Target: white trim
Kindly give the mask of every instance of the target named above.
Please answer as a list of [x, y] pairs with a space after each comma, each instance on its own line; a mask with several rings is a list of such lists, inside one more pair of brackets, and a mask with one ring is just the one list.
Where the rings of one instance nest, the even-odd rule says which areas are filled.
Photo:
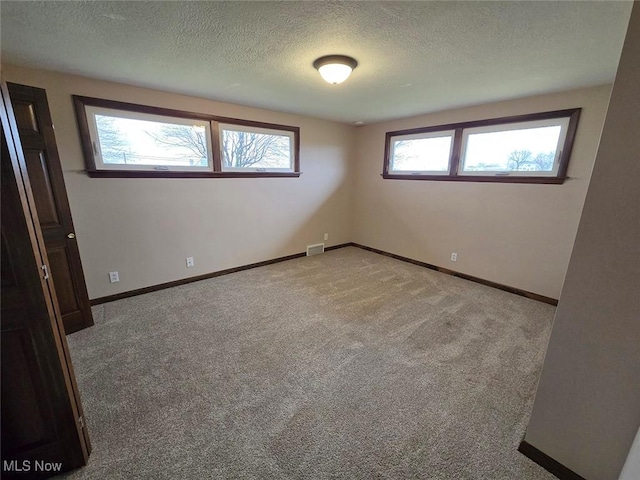
[[[562, 156], [562, 148], [564, 145], [569, 125], [570, 117], [562, 117], [547, 119], [513, 123], [499, 124], [477, 127], [464, 128], [462, 132], [462, 142], [457, 175], [462, 176], [510, 176], [525, 177], [530, 176], [543, 177], [557, 177], [560, 164], [560, 160]], [[554, 161], [552, 170], [548, 171], [536, 170], [529, 171], [523, 170], [512, 170], [500, 171], [484, 170], [464, 171], [465, 159], [469, 136], [476, 134], [504, 132], [518, 130], [523, 130], [547, 127], [560, 126], [561, 128], [556, 145]]]
[[[213, 171], [213, 154], [210, 129], [210, 122], [196, 119], [160, 115], [86, 105], [84, 105], [93, 151], [96, 170], [139, 171], [172, 171], [176, 172], [193, 171], [209, 172]], [[101, 149], [96, 120], [96, 114], [108, 117], [147, 121], [157, 123], [173, 125], [203, 126], [207, 145], [207, 166], [176, 165], [174, 166], [162, 164], [122, 164], [103, 163]]]
[[[388, 170], [388, 175], [439, 175], [448, 176], [451, 166], [451, 160], [454, 142], [455, 140], [455, 130], [444, 130], [440, 131], [430, 132], [393, 136], [390, 140], [390, 146]], [[405, 140], [418, 140], [434, 138], [443, 138], [445, 137], [450, 138], [449, 152], [447, 158], [447, 165], [446, 170], [396, 170], [393, 168], [394, 162], [396, 143]]]
[[[295, 172], [295, 167], [294, 149], [295, 141], [295, 134], [293, 131], [242, 125], [225, 123], [218, 124], [219, 134], [219, 140], [221, 155], [221, 168], [223, 172]], [[223, 136], [225, 131], [252, 133], [282, 137], [288, 138], [289, 142], [289, 167], [256, 167], [252, 166], [244, 167], [226, 167], [224, 164]]]

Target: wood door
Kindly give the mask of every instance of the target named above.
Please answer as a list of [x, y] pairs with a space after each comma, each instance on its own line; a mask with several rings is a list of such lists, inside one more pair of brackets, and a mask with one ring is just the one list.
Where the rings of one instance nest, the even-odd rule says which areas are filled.
[[33, 87], [8, 83], [9, 93], [13, 107], [32, 189], [49, 260], [51, 264], [51, 274], [55, 285], [66, 334], [94, 325], [70, 209], [66, 191], [45, 90]]
[[2, 101], [0, 107], [1, 125], [1, 192], [0, 233], [1, 261], [0, 340], [1, 362], [1, 464], [2, 478], [42, 478], [85, 465], [91, 448], [83, 419], [83, 413], [53, 284], [47, 273], [49, 263], [46, 253], [15, 122], [10, 105], [6, 83], [1, 83]]

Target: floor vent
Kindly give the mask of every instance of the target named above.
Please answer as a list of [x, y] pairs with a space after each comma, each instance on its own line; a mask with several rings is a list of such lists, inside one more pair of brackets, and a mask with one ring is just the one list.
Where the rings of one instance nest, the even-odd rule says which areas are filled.
[[320, 244], [309, 245], [307, 246], [306, 255], [309, 256], [316, 255], [324, 253], [324, 243], [320, 243]]

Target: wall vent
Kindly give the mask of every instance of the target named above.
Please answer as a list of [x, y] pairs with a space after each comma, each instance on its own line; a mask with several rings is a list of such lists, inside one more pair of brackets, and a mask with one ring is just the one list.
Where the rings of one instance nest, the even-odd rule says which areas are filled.
[[316, 255], [324, 253], [324, 243], [318, 243], [320, 244], [309, 245], [307, 246], [306, 255], [309, 256]]

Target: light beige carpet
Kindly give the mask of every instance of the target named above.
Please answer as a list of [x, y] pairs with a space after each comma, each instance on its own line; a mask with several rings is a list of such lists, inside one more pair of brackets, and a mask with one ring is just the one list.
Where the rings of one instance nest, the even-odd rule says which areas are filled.
[[288, 261], [94, 307], [96, 326], [68, 337], [94, 450], [87, 467], [70, 474], [70, 478], [113, 479], [196, 479], [211, 478], [328, 479], [551, 479], [555, 478], [516, 451], [528, 419], [555, 309], [551, 306], [349, 246], [317, 256]]

